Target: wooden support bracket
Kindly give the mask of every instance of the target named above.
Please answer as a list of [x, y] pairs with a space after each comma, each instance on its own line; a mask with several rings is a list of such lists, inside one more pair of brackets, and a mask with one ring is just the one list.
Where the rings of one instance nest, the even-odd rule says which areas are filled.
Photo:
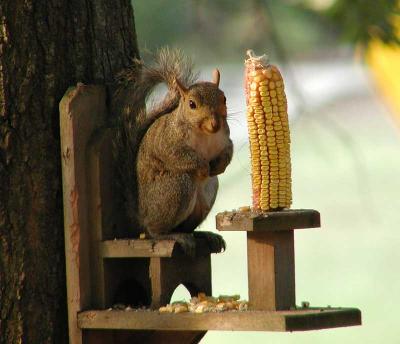
[[157, 309], [161, 306], [168, 304], [174, 291], [179, 284], [183, 284], [188, 290], [193, 297], [199, 292], [204, 292], [208, 295], [212, 295], [211, 282], [211, 262], [210, 255], [207, 256], [192, 258], [188, 257], [166, 258], [152, 258], [150, 265], [150, 274], [152, 290], [152, 308]]

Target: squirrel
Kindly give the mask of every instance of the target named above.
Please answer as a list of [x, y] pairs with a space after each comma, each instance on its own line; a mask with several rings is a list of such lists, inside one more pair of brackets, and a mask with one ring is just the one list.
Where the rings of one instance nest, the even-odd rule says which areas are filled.
[[[121, 121], [116, 141], [116, 145], [126, 209], [134, 223], [152, 239], [173, 239], [179, 243], [185, 253], [191, 256], [195, 255], [196, 236], [206, 238], [212, 252], [220, 252], [226, 248], [225, 242], [221, 236], [210, 232], [194, 232], [197, 226], [201, 224], [212, 208], [218, 191], [218, 175], [224, 172], [231, 160], [233, 152], [233, 146], [227, 121], [226, 96], [219, 88], [220, 74], [218, 70], [214, 70], [211, 82], [199, 82], [193, 71], [193, 64], [180, 51], [164, 48], [157, 54], [153, 65], [144, 64], [141, 60], [135, 60], [130, 68], [121, 74], [116, 98]], [[146, 111], [146, 100], [158, 84], [167, 84], [168, 91], [164, 99]]]

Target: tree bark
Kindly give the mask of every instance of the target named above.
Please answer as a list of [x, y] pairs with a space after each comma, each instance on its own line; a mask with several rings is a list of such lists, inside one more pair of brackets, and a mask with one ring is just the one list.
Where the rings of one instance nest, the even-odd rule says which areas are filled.
[[54, 343], [61, 344], [67, 342], [67, 319], [61, 176], [58, 103], [68, 87], [77, 83], [111, 83], [116, 73], [129, 64], [131, 58], [138, 57], [138, 53], [132, 8], [129, 0], [0, 0], [0, 343]]

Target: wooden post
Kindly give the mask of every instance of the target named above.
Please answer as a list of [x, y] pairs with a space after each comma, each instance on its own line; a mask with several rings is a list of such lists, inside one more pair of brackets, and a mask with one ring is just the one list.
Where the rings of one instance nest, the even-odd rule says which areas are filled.
[[248, 272], [249, 298], [249, 305], [251, 309], [262, 310], [288, 310], [295, 305], [295, 275], [294, 252], [294, 231], [282, 231], [280, 232], [247, 232]]

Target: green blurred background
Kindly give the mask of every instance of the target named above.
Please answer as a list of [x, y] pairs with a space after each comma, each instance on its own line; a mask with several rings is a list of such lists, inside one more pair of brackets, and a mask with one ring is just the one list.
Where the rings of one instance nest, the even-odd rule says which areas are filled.
[[[214, 209], [201, 229], [215, 229], [215, 213], [251, 204], [249, 155], [243, 89], [243, 62], [246, 49], [251, 48], [260, 54], [266, 52], [282, 71], [287, 91], [292, 141], [293, 185], [293, 208], [314, 208], [321, 212], [322, 228], [295, 231], [297, 304], [308, 300], [312, 306], [344, 306], [361, 308], [363, 316], [363, 326], [301, 333], [208, 332], [202, 343], [349, 343], [400, 343], [400, 329], [396, 314], [399, 307], [400, 275], [399, 225], [400, 215], [400, 139], [399, 135], [400, 95], [400, 66], [398, 5], [396, 1], [297, 0], [275, 1], [148, 0], [133, 1], [137, 33], [142, 56], [164, 45], [180, 47], [194, 59], [203, 79], [210, 79], [212, 68], [217, 67], [221, 70], [221, 87], [227, 96], [231, 131], [236, 150], [232, 163], [220, 178], [220, 190]], [[245, 234], [241, 233], [223, 233], [229, 247], [225, 253], [213, 256], [213, 295], [241, 293], [242, 298], [247, 298], [247, 271]], [[189, 299], [189, 293], [179, 286], [172, 299]]]

